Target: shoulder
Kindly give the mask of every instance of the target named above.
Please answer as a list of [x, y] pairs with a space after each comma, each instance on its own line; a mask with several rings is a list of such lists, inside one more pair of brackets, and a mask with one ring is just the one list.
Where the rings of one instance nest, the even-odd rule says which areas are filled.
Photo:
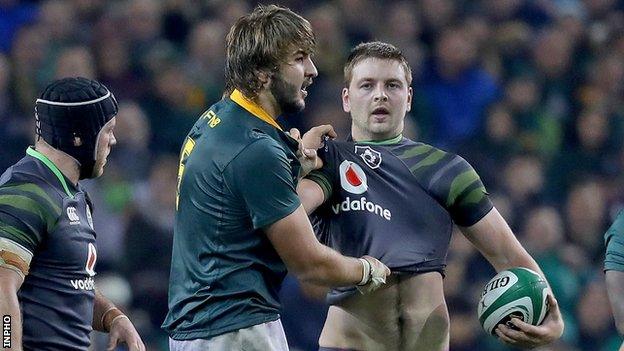
[[240, 149], [233, 158], [231, 162], [238, 163], [242, 163], [250, 165], [261, 164], [274, 163], [278, 161], [287, 159], [287, 154], [284, 146], [270, 136], [259, 130], [252, 129], [246, 132], [243, 146], [241, 145]]
[[434, 146], [420, 142], [415, 142], [408, 139], [405, 139], [399, 147], [395, 149], [396, 156], [405, 162], [413, 173], [425, 173], [441, 169], [449, 165], [458, 164], [467, 164], [467, 161], [457, 154], [443, 150]]
[[30, 157], [25, 157], [7, 170], [0, 178], [0, 191], [5, 192], [9, 189], [25, 194], [29, 193], [44, 196], [51, 202], [61, 205], [66, 195], [60, 184], [58, 179], [42, 164], [38, 161]]

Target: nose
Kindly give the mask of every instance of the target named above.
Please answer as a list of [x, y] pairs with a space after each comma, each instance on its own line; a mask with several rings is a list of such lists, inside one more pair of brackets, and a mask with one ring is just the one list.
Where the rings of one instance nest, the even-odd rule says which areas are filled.
[[388, 101], [388, 96], [386, 92], [385, 87], [382, 85], [378, 85], [375, 91], [374, 100], [375, 102], [384, 101], [384, 102]]
[[114, 134], [112, 134], [109, 141], [109, 145], [112, 146], [116, 145], [117, 143], [117, 142], [116, 138]]
[[308, 57], [306, 61], [305, 72], [305, 76], [310, 78], [314, 78], [318, 76], [318, 72], [316, 67], [310, 57]]

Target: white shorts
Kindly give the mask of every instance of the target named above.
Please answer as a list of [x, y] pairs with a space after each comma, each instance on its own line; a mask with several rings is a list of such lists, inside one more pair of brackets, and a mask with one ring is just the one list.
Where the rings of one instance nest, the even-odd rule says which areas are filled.
[[289, 350], [285, 334], [280, 320], [279, 320], [264, 323], [241, 329], [208, 339], [179, 340], [169, 339], [169, 343], [170, 351], [272, 351], [287, 351]]

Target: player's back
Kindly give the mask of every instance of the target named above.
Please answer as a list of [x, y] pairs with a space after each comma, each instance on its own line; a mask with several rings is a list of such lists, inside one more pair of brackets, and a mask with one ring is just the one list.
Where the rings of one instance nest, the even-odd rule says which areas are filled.
[[0, 247], [16, 254], [30, 262], [29, 271], [18, 293], [23, 322], [23, 344], [25, 349], [42, 350], [86, 350], [90, 344], [89, 337], [92, 322], [96, 255], [95, 233], [92, 227], [91, 210], [87, 195], [80, 186], [74, 186], [62, 174], [55, 165], [43, 155], [32, 149], [27, 150], [28, 155], [7, 170], [0, 178]]
[[[261, 167], [250, 169], [259, 160], [282, 159], [287, 162], [295, 179], [298, 171], [298, 162], [294, 153], [296, 146], [285, 134], [255, 116], [243, 106], [229, 98], [225, 98], [202, 115], [190, 132], [183, 146], [179, 176], [179, 184], [171, 270], [169, 313], [163, 326], [174, 339], [206, 338], [279, 318], [278, 291], [287, 269], [261, 228], [271, 222], [271, 208], [256, 208], [250, 199], [260, 198], [274, 189], [258, 183], [254, 173], [267, 171]], [[293, 211], [300, 204], [292, 202]]]

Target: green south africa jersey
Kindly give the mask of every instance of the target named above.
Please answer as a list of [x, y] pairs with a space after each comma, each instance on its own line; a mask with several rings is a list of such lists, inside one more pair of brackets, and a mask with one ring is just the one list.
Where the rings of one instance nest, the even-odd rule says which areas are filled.
[[276, 127], [272, 119], [257, 105], [243, 97], [237, 90], [232, 95], [221, 100], [200, 117], [190, 132], [183, 146], [179, 172], [178, 197], [174, 234], [169, 294], [169, 312], [162, 326], [173, 339], [182, 340], [208, 338], [258, 324], [279, 319], [278, 292], [287, 269], [262, 229], [292, 213], [300, 204], [295, 189], [300, 166], [296, 156], [297, 142]]
[[604, 238], [605, 242], [606, 250], [604, 265], [604, 270], [611, 270], [624, 271], [624, 210], [619, 212], [614, 222], [605, 234]]

